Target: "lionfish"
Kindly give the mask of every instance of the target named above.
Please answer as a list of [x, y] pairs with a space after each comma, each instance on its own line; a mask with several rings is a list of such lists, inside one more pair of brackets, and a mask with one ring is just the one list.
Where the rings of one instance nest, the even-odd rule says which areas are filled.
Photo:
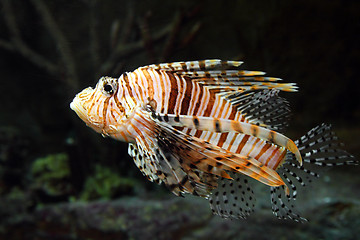
[[94, 89], [89, 87], [77, 94], [70, 106], [87, 125], [102, 135], [129, 143], [128, 152], [141, 172], [151, 181], [164, 184], [175, 194], [179, 196], [188, 193], [208, 199], [213, 213], [225, 218], [246, 218], [254, 209], [255, 195], [248, 181], [252, 179], [270, 186], [272, 211], [278, 218], [289, 219], [302, 222], [307, 220], [300, 216], [294, 205], [298, 189], [307, 185], [319, 175], [311, 166], [332, 166], [358, 163], [351, 155], [340, 149], [336, 137], [327, 124], [323, 124], [314, 128], [295, 142], [282, 133], [287, 124], [290, 110], [288, 101], [278, 95], [280, 91], [297, 92], [296, 83], [281, 83], [279, 78], [266, 77], [264, 72], [240, 70], [241, 61], [205, 60], [156, 64], [141, 67], [132, 72], [126, 72], [118, 78], [101, 77]]

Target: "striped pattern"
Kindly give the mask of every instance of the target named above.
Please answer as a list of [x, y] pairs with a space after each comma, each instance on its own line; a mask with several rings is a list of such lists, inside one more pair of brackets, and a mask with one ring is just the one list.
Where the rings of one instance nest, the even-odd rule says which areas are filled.
[[[218, 133], [223, 132], [221, 133], [233, 132], [237, 134], [242, 134], [248, 136], [252, 136], [261, 140], [267, 141], [265, 145], [261, 150], [261, 152], [257, 155], [256, 159], [260, 159], [265, 152], [274, 144], [287, 149], [294, 153], [301, 165], [302, 163], [302, 158], [300, 153], [297, 147], [293, 141], [285, 136], [272, 130], [266, 129], [250, 123], [241, 122], [233, 120], [225, 119], [220, 119], [207, 117], [187, 116], [170, 114], [157, 114], [157, 119], [162, 120], [173, 126], [187, 127], [198, 130]], [[243, 138], [243, 139], [247, 139], [243, 142], [248, 141], [248, 138]], [[239, 153], [236, 150], [231, 152]], [[268, 165], [268, 161], [264, 164]], [[275, 168], [278, 166], [270, 166]]]
[[[171, 114], [233, 120], [241, 122], [249, 122], [267, 127], [267, 124], [249, 119], [243, 111], [238, 111], [237, 106], [227, 99], [231, 95], [240, 93], [244, 96], [261, 90], [276, 89], [286, 91], [296, 91], [295, 85], [286, 83], [276, 83], [281, 79], [262, 76], [264, 72], [235, 70], [242, 62], [213, 60], [182, 62], [167, 64], [161, 64], [142, 67], [130, 73], [123, 74], [119, 79], [120, 90], [114, 98], [122, 99], [123, 104], [129, 113], [141, 103], [146, 103], [150, 100], [156, 113]], [[286, 146], [271, 144], [267, 142], [271, 137], [259, 140], [257, 136], [252, 134], [243, 134], [236, 132], [219, 133], [212, 131], [195, 130], [197, 128], [182, 128], [183, 132], [199, 138], [232, 152], [253, 157], [266, 165], [276, 169], [285, 156]], [[277, 136], [277, 132], [272, 132], [273, 136]]]
[[[144, 116], [133, 114], [140, 108], [151, 108], [148, 110], [162, 115], [165, 121], [185, 134], [195, 137], [225, 150], [243, 157], [252, 159], [271, 169], [277, 169], [284, 159], [287, 149], [294, 153], [301, 164], [301, 157], [293, 141], [272, 130], [272, 122], [263, 121], [269, 116], [280, 114], [278, 109], [282, 109], [281, 115], [286, 115], [287, 109], [282, 107], [283, 103], [277, 95], [278, 91], [297, 91], [294, 83], [279, 83], [279, 78], [264, 77], [264, 72], [239, 70], [238, 67], [243, 63], [235, 61], [205, 60], [203, 61], [180, 62], [165, 64], [151, 65], [139, 68], [133, 72], [125, 73], [118, 79], [106, 77], [101, 78], [94, 90], [90, 88], [77, 95], [78, 101], [73, 101], [73, 106], [77, 103], [83, 105], [77, 109], [85, 108], [88, 112], [78, 115], [91, 127], [105, 136], [110, 136], [116, 139], [128, 142], [136, 142], [138, 137], [144, 138], [143, 131], [154, 131]], [[242, 173], [252, 176], [251, 172], [243, 171]], [[181, 116], [182, 125], [177, 119]], [[262, 181], [272, 186], [271, 182]], [[271, 99], [275, 100], [271, 106]], [[150, 172], [146, 175], [155, 174]]]

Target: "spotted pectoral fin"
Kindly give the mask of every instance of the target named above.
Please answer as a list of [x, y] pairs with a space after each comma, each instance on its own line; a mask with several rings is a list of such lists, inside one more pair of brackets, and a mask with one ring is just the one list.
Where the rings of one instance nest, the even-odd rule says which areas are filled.
[[158, 183], [159, 183], [163, 182], [159, 175], [159, 167], [157, 163], [155, 158], [150, 156], [146, 149], [142, 146], [141, 142], [137, 141], [136, 143], [129, 143], [128, 149], [128, 153], [133, 159], [136, 165], [142, 173], [142, 174], [148, 178], [148, 180]]
[[226, 119], [220, 119], [212, 117], [202, 117], [182, 115], [168, 114], [154, 114], [154, 118], [158, 120], [177, 127], [186, 127], [192, 129], [214, 132], [219, 133], [229, 132], [233, 132], [250, 135], [261, 139], [285, 148], [294, 154], [301, 166], [302, 163], [302, 157], [295, 143], [290, 139], [284, 135], [275, 131], [265, 128], [249, 123], [238, 121]]
[[178, 158], [164, 149], [158, 143], [157, 139], [144, 133], [136, 138], [137, 146], [142, 157], [143, 162], [139, 168], [148, 179], [153, 180], [159, 179], [159, 183], [163, 182], [174, 194], [179, 196], [183, 193], [187, 192], [192, 193], [194, 190], [194, 186], [191, 185], [188, 174], [186, 172], [179, 163]]
[[196, 170], [192, 170], [188, 164], [184, 164], [181, 157], [170, 144], [157, 122], [152, 119], [151, 114], [151, 108], [138, 108], [134, 113], [130, 127], [137, 128], [136, 144], [130, 144], [129, 149], [129, 154], [133, 157], [136, 164], [145, 176], [152, 181], [163, 182], [175, 195], [182, 195], [182, 193], [189, 193], [202, 196], [207, 197], [211, 190], [217, 186], [216, 184], [217, 176]]

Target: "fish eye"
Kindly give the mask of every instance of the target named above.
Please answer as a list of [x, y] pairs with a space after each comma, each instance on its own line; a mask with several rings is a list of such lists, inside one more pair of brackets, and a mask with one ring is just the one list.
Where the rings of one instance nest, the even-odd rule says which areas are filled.
[[104, 77], [102, 77], [99, 81], [99, 88], [101, 89], [102, 93], [108, 97], [109, 97], [114, 94], [115, 94], [118, 85], [117, 80], [116, 78]]
[[109, 94], [113, 94], [114, 90], [113, 91], [113, 86], [108, 83], [107, 82], [104, 86], [104, 91]]

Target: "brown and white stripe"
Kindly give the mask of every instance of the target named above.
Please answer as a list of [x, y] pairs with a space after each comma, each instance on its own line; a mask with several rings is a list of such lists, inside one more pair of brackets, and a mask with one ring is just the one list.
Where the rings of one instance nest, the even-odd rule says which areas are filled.
[[[128, 112], [140, 105], [151, 101], [156, 113], [201, 117], [232, 120], [248, 123], [250, 121], [242, 113], [223, 96], [224, 93], [248, 92], [256, 90], [277, 88], [276, 89], [287, 91], [296, 91], [296, 87], [292, 84], [282, 83], [276, 83], [279, 79], [260, 76], [264, 72], [233, 70], [242, 62], [213, 60], [171, 63], [145, 66], [137, 69], [133, 72], [123, 74], [118, 81], [119, 90], [114, 98], [119, 98]], [[234, 131], [224, 132], [209, 131], [181, 126], [177, 128], [186, 133], [192, 135], [232, 152], [247, 156], [251, 156], [264, 164], [276, 169], [285, 156], [286, 146], [277, 145], [266, 139], [259, 139], [255, 132], [243, 133]], [[233, 68], [228, 71], [224, 68]], [[273, 131], [274, 136], [278, 134]]]

